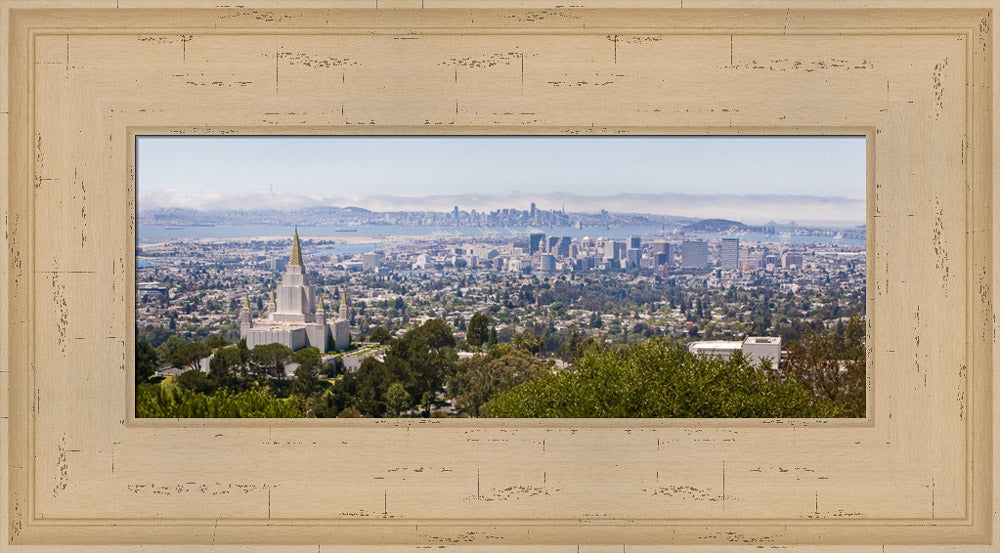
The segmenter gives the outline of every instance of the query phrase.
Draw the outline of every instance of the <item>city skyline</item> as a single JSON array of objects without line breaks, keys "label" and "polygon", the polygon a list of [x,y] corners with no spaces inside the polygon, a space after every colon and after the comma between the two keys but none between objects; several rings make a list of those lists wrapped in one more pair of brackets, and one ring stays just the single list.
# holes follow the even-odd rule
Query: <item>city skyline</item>
[{"label": "city skyline", "polygon": [[712,217],[707,209],[716,208],[732,218],[743,207],[749,207],[747,222],[772,219],[791,204],[802,218],[864,222],[865,174],[865,137],[654,137],[137,137],[137,210],[177,207],[202,210],[264,208],[286,210],[325,205],[354,206],[378,211],[401,210],[490,209],[538,203],[540,208],[587,212],[605,208],[625,212],[646,210],[683,216]]}]

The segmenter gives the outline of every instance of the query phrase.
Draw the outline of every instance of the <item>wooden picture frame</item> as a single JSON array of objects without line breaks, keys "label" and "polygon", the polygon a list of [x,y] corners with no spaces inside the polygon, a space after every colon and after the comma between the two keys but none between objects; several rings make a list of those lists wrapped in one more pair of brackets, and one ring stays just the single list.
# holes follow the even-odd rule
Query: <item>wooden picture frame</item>
[{"label": "wooden picture frame", "polygon": [[[572,551],[583,545],[625,550],[787,547],[796,550],[874,551],[881,546],[947,546],[964,551],[998,551],[1000,541],[996,333],[997,159],[996,0],[895,0],[876,10],[861,2],[682,0],[619,10],[600,0],[570,7],[515,1],[491,4],[424,0],[276,2],[274,8],[228,6],[193,0],[184,3],[75,0],[56,10],[40,0],[0,4],[0,40],[10,49],[4,63],[2,130],[10,144],[0,154],[7,178],[0,185],[7,244],[0,254],[0,352],[0,442],[6,445],[0,515],[4,550],[142,544],[167,552],[210,544],[336,549],[439,546]],[[868,418],[848,420],[312,420],[136,420],[132,414],[135,204],[131,136],[148,131],[195,134],[617,134],[864,134],[868,135]]]}]

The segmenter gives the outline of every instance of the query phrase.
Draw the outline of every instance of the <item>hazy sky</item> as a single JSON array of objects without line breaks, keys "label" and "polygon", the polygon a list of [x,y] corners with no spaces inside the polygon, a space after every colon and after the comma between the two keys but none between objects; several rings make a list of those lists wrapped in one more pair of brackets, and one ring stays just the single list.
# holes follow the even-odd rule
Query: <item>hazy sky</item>
[{"label": "hazy sky", "polygon": [[138,137],[137,142],[137,190],[141,209],[145,198],[158,197],[161,208],[165,193],[222,195],[267,192],[322,196],[376,194],[402,196],[481,193],[500,194],[567,192],[588,195],[632,193],[741,194],[792,194],[863,199],[865,195],[865,137],[437,137]]}]

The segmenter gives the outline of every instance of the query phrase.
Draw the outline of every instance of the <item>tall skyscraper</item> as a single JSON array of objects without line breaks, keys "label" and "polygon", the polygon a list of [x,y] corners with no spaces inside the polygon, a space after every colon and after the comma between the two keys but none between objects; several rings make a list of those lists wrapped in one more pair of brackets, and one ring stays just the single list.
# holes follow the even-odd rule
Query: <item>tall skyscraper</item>
[{"label": "tall skyscraper", "polygon": [[556,251],[552,252],[561,257],[569,257],[570,253],[571,237],[567,236],[562,236],[559,240]]},{"label": "tall skyscraper", "polygon": [[627,268],[634,268],[639,267],[641,259],[641,250],[636,248],[628,248],[626,251]]},{"label": "tall skyscraper", "polygon": [[555,271],[555,256],[551,254],[541,254],[539,258],[539,268],[541,272],[550,273]]},{"label": "tall skyscraper", "polygon": [[632,236],[629,238],[628,247],[630,249],[641,249],[641,237],[637,236]]},{"label": "tall skyscraper", "polygon": [[676,249],[675,245],[665,241],[657,241],[653,243],[653,252],[656,257],[658,265],[662,265],[673,266],[674,262],[674,257],[676,253]]},{"label": "tall skyscraper", "polygon": [[533,255],[541,251],[545,240],[545,233],[534,233],[529,235],[529,255]]},{"label": "tall skyscraper", "polygon": [[682,268],[689,268],[700,269],[708,266],[708,243],[702,240],[685,240],[682,244]]},{"label": "tall skyscraper", "polygon": [[626,246],[625,242],[611,241],[606,241],[605,244],[604,258],[608,260],[617,261],[621,259],[625,256]]},{"label": "tall skyscraper", "polygon": [[738,270],[740,266],[739,253],[739,238],[725,238],[721,240],[720,259],[720,265],[723,270]]}]

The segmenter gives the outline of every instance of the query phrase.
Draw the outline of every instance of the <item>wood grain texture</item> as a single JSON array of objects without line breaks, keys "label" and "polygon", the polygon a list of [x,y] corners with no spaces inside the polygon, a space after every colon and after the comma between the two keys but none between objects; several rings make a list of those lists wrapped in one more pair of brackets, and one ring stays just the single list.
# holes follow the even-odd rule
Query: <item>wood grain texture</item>
[{"label": "wood grain texture", "polygon": [[[4,548],[58,551],[64,545],[145,544],[162,551],[211,544],[259,544],[304,551],[490,548],[535,551],[633,551],[777,547],[861,551],[931,546],[950,551],[998,551],[997,490],[997,320],[996,145],[996,2],[891,2],[892,9],[870,9],[863,3],[682,1],[609,9],[608,1],[555,6],[537,2],[493,2],[488,10],[457,1],[281,2],[248,7],[196,0],[172,3],[117,0],[63,4],[29,1],[0,3],[5,60],[2,133],[9,138],[0,203],[5,224],[0,311],[0,406],[6,455],[1,518]],[[859,134],[868,135],[868,418],[852,420],[135,420],[132,413],[135,206],[132,138],[144,134]]]}]

